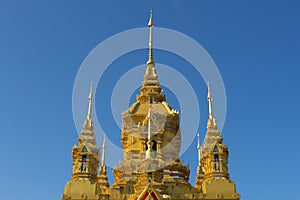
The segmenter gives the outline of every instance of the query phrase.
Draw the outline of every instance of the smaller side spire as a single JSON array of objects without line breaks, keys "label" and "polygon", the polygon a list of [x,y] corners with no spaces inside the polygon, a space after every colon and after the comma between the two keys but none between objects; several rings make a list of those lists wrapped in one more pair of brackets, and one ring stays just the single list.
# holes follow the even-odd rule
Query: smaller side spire
[{"label": "smaller side spire", "polygon": [[209,104],[209,119],[213,119],[213,110],[212,99],[210,87],[210,83],[208,82],[207,81],[208,92],[208,96],[207,97]]},{"label": "smaller side spire", "polygon": [[92,83],[91,81],[90,89],[89,98],[88,96],[89,102],[88,114],[87,118],[90,119],[92,118],[92,108],[93,94],[93,90]]},{"label": "smaller side spire", "polygon": [[207,82],[208,92],[207,98],[209,106],[209,117],[207,125],[208,130],[209,129],[217,129],[217,123],[214,117],[213,110],[212,98],[210,84],[211,83]]},{"label": "smaller side spire", "polygon": [[197,147],[198,151],[198,160],[200,163],[201,155],[201,147],[200,138],[200,134],[198,133],[197,135],[198,139],[198,143]]},{"label": "smaller side spire", "polygon": [[200,188],[201,186],[201,185],[203,178],[203,172],[201,160],[201,147],[200,138],[200,134],[198,133],[197,135],[198,139],[198,143],[197,147],[198,151],[198,165],[197,170],[196,181],[195,186],[196,188]]},{"label": "smaller side spire", "polygon": [[104,138],[102,148],[102,160],[101,165],[104,166],[105,166],[105,158],[106,144],[106,137],[104,134]]},{"label": "smaller side spire", "polygon": [[204,142],[203,148],[201,154],[202,152],[202,158],[206,156],[207,154],[208,153],[214,150],[214,148],[217,143],[221,144],[222,142],[222,138],[220,134],[216,120],[213,114],[213,110],[211,90],[209,82],[208,81],[207,87],[208,85],[208,97],[207,95],[209,106],[209,115],[207,123],[207,129]]},{"label": "smaller side spire", "polygon": [[92,109],[93,99],[93,91],[92,82],[91,82],[89,94],[88,99],[89,103],[88,106],[88,110],[87,117],[84,123],[83,128],[87,130],[93,130],[94,128],[92,118],[92,111],[93,107]]},{"label": "smaller side spire", "polygon": [[72,179],[82,178],[86,178],[92,181],[95,181],[97,177],[97,168],[99,163],[100,157],[100,151],[97,147],[94,131],[94,128],[92,118],[92,103],[93,99],[92,86],[91,84],[88,98],[89,102],[87,116],[83,125],[83,129],[80,133],[80,135],[78,138],[78,146],[74,146],[72,151],[73,159],[73,168]]},{"label": "smaller side spire", "polygon": [[102,155],[101,166],[99,168],[98,183],[100,187],[100,188],[104,193],[108,192],[107,188],[109,187],[109,183],[108,180],[106,167],[105,162],[106,145],[106,136],[104,135],[103,143],[102,148]]}]

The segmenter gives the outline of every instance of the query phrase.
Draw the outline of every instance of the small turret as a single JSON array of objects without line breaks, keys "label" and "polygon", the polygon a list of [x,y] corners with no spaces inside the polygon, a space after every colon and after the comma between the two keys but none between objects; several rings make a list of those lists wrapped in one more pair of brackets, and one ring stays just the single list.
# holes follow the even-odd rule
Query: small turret
[{"label": "small turret", "polygon": [[[88,112],[87,117],[83,125],[83,130],[82,130],[78,139],[78,145],[74,145],[72,150],[73,166],[72,179],[66,184],[64,192],[62,196],[62,200],[75,199],[79,194],[83,197],[88,196],[92,198],[95,198],[99,195],[96,193],[97,189],[97,173],[99,161],[100,151],[97,147],[96,142],[92,117],[93,88],[91,84],[88,100],[89,98]],[[78,191],[78,188],[84,188],[85,192]]]},{"label": "small turret", "polygon": [[107,175],[107,171],[105,163],[106,144],[106,136],[104,136],[102,148],[102,159],[101,166],[99,167],[98,184],[100,188],[103,192],[104,193],[106,193],[109,187],[109,184]]},{"label": "small turret", "polygon": [[199,188],[198,189],[201,187],[201,183],[202,183],[204,175],[203,172],[201,161],[201,149],[202,149],[200,141],[200,135],[198,132],[197,136],[198,138],[198,143],[197,147],[198,153],[198,163],[197,172],[196,179],[195,188]]}]

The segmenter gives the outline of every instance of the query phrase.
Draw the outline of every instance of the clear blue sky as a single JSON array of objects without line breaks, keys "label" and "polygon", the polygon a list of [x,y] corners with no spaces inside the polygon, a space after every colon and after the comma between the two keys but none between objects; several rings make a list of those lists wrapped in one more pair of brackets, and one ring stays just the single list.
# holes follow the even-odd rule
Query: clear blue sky
[{"label": "clear blue sky", "polygon": [[[1,130],[0,149],[1,153],[0,170],[0,189],[1,199],[11,200],[24,199],[38,200],[42,198],[46,200],[60,199],[65,184],[70,178],[72,167],[71,150],[78,137],[73,120],[72,111],[72,91],[76,73],[87,54],[98,44],[110,36],[129,29],[146,26],[150,6],[154,9],[156,26],[173,29],[188,35],[204,46],[218,66],[225,84],[227,95],[227,119],[223,130],[224,142],[229,146],[230,156],[229,169],[243,200],[284,199],[294,199],[298,196],[300,172],[299,150],[298,146],[300,138],[298,123],[300,110],[299,77],[300,50],[299,1],[286,0],[220,1],[186,1],[182,0],[166,1],[75,1],[1,0],[0,5],[0,118]],[[185,163],[189,163],[191,168],[191,182],[194,183],[196,167],[196,142],[183,157]],[[202,104],[206,106],[206,89],[202,83]],[[200,132],[205,130],[206,117],[201,117]],[[137,61],[146,61],[146,54],[141,53],[136,56]],[[106,115],[98,109],[97,114]]]}]

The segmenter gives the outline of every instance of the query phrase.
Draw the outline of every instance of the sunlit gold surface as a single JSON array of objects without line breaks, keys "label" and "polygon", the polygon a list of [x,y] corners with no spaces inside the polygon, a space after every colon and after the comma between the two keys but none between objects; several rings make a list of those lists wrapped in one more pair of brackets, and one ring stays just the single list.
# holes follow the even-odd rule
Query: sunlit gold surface
[{"label": "sunlit gold surface", "polygon": [[179,112],[173,109],[166,101],[159,83],[152,52],[152,36],[153,20],[151,11],[149,23],[149,57],[143,83],[135,102],[123,113],[122,134],[121,138],[124,158],[114,169],[114,184],[109,186],[105,161],[105,154],[106,144],[104,139],[102,147],[102,161],[100,167],[100,149],[97,148],[94,133],[94,128],[92,118],[92,103],[93,99],[92,86],[90,90],[88,114],[84,123],[82,131],[78,139],[78,145],[73,147],[72,153],[73,163],[73,171],[71,180],[66,184],[62,200],[93,200],[106,199],[115,200],[166,199],[201,199],[212,200],[216,199],[239,200],[240,196],[236,191],[234,182],[229,179],[228,166],[228,147],[222,143],[223,139],[220,134],[212,109],[212,97],[209,85],[208,90],[209,118],[207,124],[207,131],[203,147],[201,146],[200,138],[198,134],[198,164],[196,182],[194,187],[189,183],[190,167],[179,159],[181,136],[179,122]]}]

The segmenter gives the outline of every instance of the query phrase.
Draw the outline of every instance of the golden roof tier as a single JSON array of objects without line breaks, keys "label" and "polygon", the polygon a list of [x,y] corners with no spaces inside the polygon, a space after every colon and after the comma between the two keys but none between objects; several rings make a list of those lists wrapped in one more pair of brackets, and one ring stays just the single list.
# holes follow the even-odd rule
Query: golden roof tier
[{"label": "golden roof tier", "polygon": [[149,23],[149,54],[142,86],[135,102],[122,115],[122,132],[121,139],[124,158],[113,170],[114,180],[112,185],[109,184],[105,162],[106,148],[106,136],[102,146],[102,157],[100,167],[100,150],[96,145],[92,115],[93,96],[92,87],[90,88],[88,114],[83,126],[83,129],[78,139],[78,145],[72,149],[73,165],[72,179],[66,184],[62,200],[98,200],[102,199],[111,200],[153,200],[174,199],[178,200],[189,199],[214,200],[218,199],[231,200],[239,200],[240,196],[236,191],[234,182],[230,180],[228,170],[228,148],[224,144],[214,116],[211,90],[208,83],[208,115],[207,130],[203,147],[200,142],[200,137],[198,133],[198,164],[196,182],[194,186],[189,183],[190,169],[179,157],[181,141],[180,122],[179,112],[173,109],[167,102],[160,85],[153,57],[153,18],[151,9]]}]

